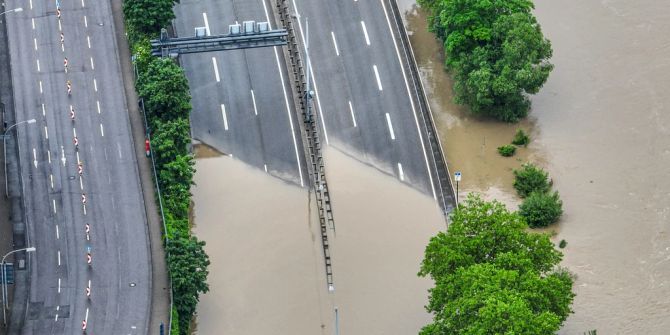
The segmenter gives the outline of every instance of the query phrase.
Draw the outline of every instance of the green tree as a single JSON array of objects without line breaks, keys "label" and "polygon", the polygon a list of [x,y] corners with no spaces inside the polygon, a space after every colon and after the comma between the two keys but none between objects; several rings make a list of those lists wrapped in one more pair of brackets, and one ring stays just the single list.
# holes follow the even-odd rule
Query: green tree
[{"label": "green tree", "polygon": [[562,256],[553,246],[546,234],[528,233],[523,219],[516,213],[511,213],[501,203],[483,201],[479,197],[471,195],[451,215],[448,231],[439,233],[431,239],[426,251],[419,275],[431,277],[435,282],[435,287],[429,290],[430,295],[427,310],[434,315],[433,322],[422,328],[421,335],[456,334],[518,334],[523,335],[554,334],[571,312],[570,305],[574,297],[572,290],[573,280],[569,272],[556,268]]},{"label": "green tree", "polygon": [[515,178],[513,186],[521,197],[527,197],[530,193],[535,192],[546,193],[551,187],[547,172],[531,163],[524,163],[521,169],[513,171]]},{"label": "green tree", "polygon": [[144,98],[146,109],[154,124],[156,118],[164,121],[182,118],[188,118],[191,109],[189,88],[187,79],[182,68],[169,59],[152,58],[147,67],[147,69],[139,78],[136,85],[139,95]]},{"label": "green tree", "polygon": [[530,227],[545,227],[557,221],[563,213],[562,204],[558,192],[554,192],[553,194],[540,192],[531,192],[519,207],[519,213],[526,221]]},{"label": "green tree", "polygon": [[171,0],[125,0],[123,4],[123,10],[126,21],[131,29],[148,36],[158,36],[161,28],[167,27],[175,16],[173,9],[174,4],[178,2]]},{"label": "green tree", "polygon": [[519,146],[526,146],[528,145],[530,141],[530,137],[527,135],[523,129],[517,129],[517,131],[512,141],[512,144]]},{"label": "green tree", "polygon": [[154,122],[155,126],[152,138],[152,146],[157,164],[161,166],[173,160],[180,155],[185,155],[189,152],[187,147],[191,142],[189,122],[187,118],[178,118],[173,120]]},{"label": "green tree", "polygon": [[502,146],[497,148],[497,150],[499,153],[501,155],[505,157],[509,157],[514,155],[516,151],[516,147],[512,145],[504,145]]},{"label": "green tree", "polygon": [[164,201],[164,206],[171,212],[175,219],[184,219],[188,218],[188,211],[190,203],[190,188],[193,184],[193,176],[195,172],[193,157],[189,154],[176,156],[174,160],[160,166],[158,172],[158,178]]},{"label": "green tree", "polygon": [[195,311],[200,295],[209,291],[209,287],[207,283],[208,267],[210,263],[209,258],[204,249],[205,241],[199,241],[196,237],[178,237],[170,241],[167,248],[168,258],[168,263],[173,289],[173,302],[179,316],[179,327],[181,330],[181,334],[189,334],[190,322]]}]

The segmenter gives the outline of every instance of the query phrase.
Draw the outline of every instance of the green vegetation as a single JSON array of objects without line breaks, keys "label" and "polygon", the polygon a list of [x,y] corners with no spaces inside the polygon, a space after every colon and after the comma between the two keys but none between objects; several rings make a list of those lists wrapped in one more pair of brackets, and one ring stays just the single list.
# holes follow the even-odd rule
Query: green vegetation
[{"label": "green vegetation", "polygon": [[564,239],[562,239],[559,243],[559,248],[563,249],[564,248],[567,246],[567,241]]},{"label": "green vegetation", "polygon": [[454,88],[457,102],[468,105],[473,113],[493,117],[504,121],[513,122],[526,116],[530,108],[530,101],[527,95],[537,93],[546,81],[553,67],[548,61],[552,54],[551,44],[542,34],[540,27],[532,13],[533,3],[529,0],[418,0],[419,4],[430,12],[429,22],[430,30],[436,33],[444,42],[447,69],[453,73],[455,83]]},{"label": "green vegetation", "polygon": [[529,226],[533,228],[540,227],[545,227],[557,221],[563,213],[562,206],[562,201],[560,200],[558,192],[550,193],[539,192],[535,191],[528,196],[519,207],[519,214],[525,219]]},{"label": "green vegetation", "polygon": [[527,146],[528,143],[529,145],[530,140],[529,136],[525,133],[523,129],[518,129],[512,141],[512,144],[519,146]]},{"label": "green vegetation", "polygon": [[547,172],[531,163],[524,163],[521,170],[514,170],[515,179],[514,186],[520,196],[524,198],[528,196],[531,192],[537,191],[542,193],[547,192],[550,188],[550,184]]},{"label": "green vegetation", "polygon": [[516,147],[513,145],[504,145],[502,146],[497,148],[499,154],[505,157],[509,157],[514,155],[516,151]]},{"label": "green vegetation", "polygon": [[570,313],[570,306],[574,297],[572,290],[573,279],[568,272],[557,267],[563,255],[553,245],[546,234],[528,233],[525,221],[517,213],[509,212],[499,201],[487,202],[470,194],[456,211],[452,212],[447,232],[441,232],[432,238],[425,251],[425,257],[421,265],[419,276],[429,276],[435,281],[435,287],[429,290],[429,303],[426,307],[433,315],[433,322],[422,328],[420,335],[467,334],[505,334],[530,335],[555,334]]},{"label": "green vegetation", "polygon": [[204,250],[205,243],[190,234],[189,212],[191,201],[190,189],[193,183],[195,161],[189,150],[190,138],[190,129],[189,116],[191,109],[188,81],[182,69],[170,59],[162,59],[151,56],[149,38],[157,36],[161,28],[167,25],[174,16],[171,8],[175,2],[171,0],[125,0],[124,11],[129,38],[137,72],[136,90],[143,99],[149,126],[148,131],[151,135],[151,142],[163,206],[166,231],[164,232],[169,240],[166,246],[167,262],[172,285],[173,298],[172,323],[172,334],[190,334],[190,323],[201,294],[208,292],[209,288],[207,282],[209,259]]}]

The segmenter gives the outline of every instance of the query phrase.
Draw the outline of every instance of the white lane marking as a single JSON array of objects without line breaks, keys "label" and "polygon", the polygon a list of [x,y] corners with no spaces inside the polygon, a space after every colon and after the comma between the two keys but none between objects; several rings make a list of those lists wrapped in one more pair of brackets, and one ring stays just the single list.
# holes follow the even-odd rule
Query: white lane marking
[{"label": "white lane marking", "polygon": [[81,162],[79,156],[79,152],[77,150],[76,154],[77,162],[79,165]]},{"label": "white lane marking", "polygon": [[389,113],[386,113],[385,115],[389,130],[390,134],[392,140],[395,140],[395,136],[391,120]]},{"label": "white lane marking", "polygon": [[409,97],[419,137],[419,141],[421,145],[428,174],[433,194],[435,200],[437,200],[437,197],[432,175],[430,169],[427,153],[421,132],[417,115],[414,103],[412,99],[410,90],[407,78],[404,67],[402,66],[402,62],[398,47],[392,28],[391,24],[385,4],[384,0],[380,0],[387,22],[388,27],[392,38],[399,63],[404,80],[406,88],[407,93]]},{"label": "white lane marking", "polygon": [[29,1],[29,6],[31,10],[33,9],[33,5],[32,0]]},{"label": "white lane marking", "polygon": [[45,116],[46,112],[44,103],[43,105],[42,103],[42,108],[43,116]]},{"label": "white lane marking", "polygon": [[58,293],[61,293],[61,278],[59,278],[58,281]]},{"label": "white lane marking", "polygon": [[40,72],[41,71],[40,67],[40,63],[39,59],[36,60],[37,68],[37,72]]},{"label": "white lane marking", "polygon": [[87,213],[86,206],[87,205],[83,204],[83,213],[86,217]]},{"label": "white lane marking", "polygon": [[39,89],[41,94],[43,93],[42,82],[40,79],[39,84]]},{"label": "white lane marking", "polygon": [[87,321],[89,313],[89,309],[87,307],[85,315],[85,319],[83,320]]},{"label": "white lane marking", "polygon": [[207,15],[204,11],[203,14],[203,18],[205,26],[206,31],[206,35],[209,36],[210,36],[210,30],[208,21],[207,16]]},{"label": "white lane marking", "polygon": [[400,163],[396,164],[398,165],[399,177],[401,181],[404,181],[404,172],[402,166],[402,164]]},{"label": "white lane marking", "polygon": [[56,313],[55,320],[53,321],[57,322],[58,320],[59,315],[57,314]]},{"label": "white lane marking", "polygon": [[222,116],[224,124],[224,129],[227,130],[228,130],[228,124],[226,112],[225,105],[223,104],[221,104],[221,108]]},{"label": "white lane marking", "polygon": [[91,70],[92,68],[92,70],[96,69],[94,67],[94,62],[93,57],[90,57]]},{"label": "white lane marking", "polygon": [[366,27],[365,22],[363,21],[361,21],[361,24],[365,39],[368,46],[371,44],[370,41]]},{"label": "white lane marking", "polygon": [[264,169],[266,173],[268,172],[267,165],[268,164],[264,164]]},{"label": "white lane marking", "polygon": [[61,49],[63,53],[64,51],[64,44],[61,44]]},{"label": "white lane marking", "polygon": [[[60,226],[56,225],[56,233],[57,239],[61,238],[59,236],[59,227]],[[60,278],[59,280],[59,285],[60,283]]]},{"label": "white lane marking", "polygon": [[119,158],[122,158],[122,154],[120,145],[121,144],[117,143],[117,149],[119,156]]},{"label": "white lane marking", "polygon": [[97,109],[99,115],[101,112],[100,106],[100,102],[98,101],[96,101]]},{"label": "white lane marking", "polygon": [[58,264],[58,266],[61,266],[61,254],[59,249],[57,252]]},{"label": "white lane marking", "polygon": [[85,6],[84,0],[81,0],[81,3],[82,7],[86,7]]},{"label": "white lane marking", "polygon": [[90,38],[91,37],[87,36],[87,43],[89,50],[91,47]]},{"label": "white lane marking", "polygon": [[350,111],[354,127],[357,127],[357,124],[353,108],[351,101],[348,101]]},{"label": "white lane marking", "polygon": [[61,160],[64,167],[66,163],[66,159],[64,151],[64,147],[62,145],[61,148]]},{"label": "white lane marking", "polygon": [[331,31],[331,34],[335,50],[337,56],[339,56],[340,55],[338,47],[336,40],[335,35],[333,31]]},{"label": "white lane marking", "polygon": [[48,133],[48,129],[47,126],[44,126],[45,136],[46,139],[49,139]]},{"label": "white lane marking", "polygon": [[377,67],[376,65],[373,65],[373,68],[377,83],[379,91],[381,91],[383,90],[380,78]]},{"label": "white lane marking", "polygon": [[[314,86],[314,90],[316,95],[316,100],[319,111],[322,126],[324,133],[324,138],[326,142],[326,145],[329,145],[329,140],[324,118],[323,115],[323,111],[322,107],[320,103],[319,92],[316,77],[312,66],[310,62],[309,69]],[[305,44],[305,38],[301,22],[301,20],[298,20],[299,29],[301,33],[301,38],[304,46]],[[295,0],[292,0],[295,11],[297,17],[300,17],[297,6]],[[269,21],[269,17],[267,13],[267,9],[264,7],[266,15],[267,20]],[[297,153],[297,147],[296,150]]]},{"label": "white lane marking", "polygon": [[83,192],[84,187],[83,189],[83,179],[80,175],[79,182],[80,180],[80,188]]},{"label": "white lane marking", "polygon": [[56,207],[56,203],[54,198],[52,201],[54,212],[55,213],[57,213]]},{"label": "white lane marking", "polygon": [[35,37],[34,40],[34,49],[37,50],[38,50],[37,43],[37,41]]},{"label": "white lane marking", "polygon": [[104,130],[102,122],[100,125],[101,136],[104,137]]},{"label": "white lane marking", "polygon": [[255,91],[251,90],[252,104],[253,102],[254,111],[255,115],[258,115],[257,111],[257,107],[255,97],[254,92]]},{"label": "white lane marking", "polygon": [[215,57],[212,57],[212,62],[214,70],[215,78],[217,82],[220,82],[219,69],[218,71],[217,61]]},{"label": "white lane marking", "polygon": [[53,189],[54,187],[53,174],[50,174],[50,178],[51,188]]},{"label": "white lane marking", "polygon": [[85,15],[84,17],[84,21],[85,27],[88,27],[87,21],[87,17]]},{"label": "white lane marking", "polygon": [[[278,70],[282,87],[285,103],[286,110],[288,114],[295,154],[296,154],[296,162],[298,167],[298,171],[300,178],[301,187],[304,187],[304,182],[302,173],[302,169],[297,147],[297,142],[295,132],[295,128],[293,124],[292,114],[289,103],[286,89],[284,81],[281,64],[279,60],[278,52],[276,47],[273,47],[274,51]],[[265,2],[264,0],[263,3],[264,11],[266,16],[267,22],[270,22],[269,16]],[[318,95],[318,90],[316,90],[316,84],[315,89]],[[325,124],[324,126],[324,135],[325,133]],[[327,142],[327,135],[325,135],[326,140]]]},{"label": "white lane marking", "polygon": [[51,157],[50,150],[47,151],[48,155],[48,161],[51,165]]},{"label": "white lane marking", "polygon": [[36,155],[36,150],[37,149],[33,148],[34,164],[35,168],[37,168],[37,162],[38,164],[37,160]]},{"label": "white lane marking", "polygon": [[58,22],[59,31],[62,31],[62,27],[61,22],[59,19]]},{"label": "white lane marking", "polygon": [[93,80],[95,93],[96,92],[98,91],[97,83],[97,80],[94,78]]},{"label": "white lane marking", "polygon": [[35,19],[33,18],[31,19],[32,23],[32,29],[35,30]]},{"label": "white lane marking", "polygon": [[76,132],[76,128],[73,127],[72,130],[73,128],[73,137],[75,137],[76,139],[77,135]]}]

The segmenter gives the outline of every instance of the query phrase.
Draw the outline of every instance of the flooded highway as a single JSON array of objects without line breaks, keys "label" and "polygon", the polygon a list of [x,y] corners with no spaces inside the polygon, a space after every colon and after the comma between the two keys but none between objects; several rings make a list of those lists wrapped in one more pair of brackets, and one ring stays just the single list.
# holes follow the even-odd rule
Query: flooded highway
[{"label": "flooded highway", "polygon": [[[462,171],[461,195],[473,191],[515,207],[518,202],[512,187],[513,178],[511,170],[526,161],[537,162],[548,170],[564,202],[564,217],[553,229],[557,234],[555,241],[565,239],[568,243],[563,264],[576,274],[574,313],[565,323],[562,334],[580,334],[593,328],[604,334],[667,334],[670,327],[670,176],[670,92],[670,4],[666,1],[619,1],[537,0],[535,12],[546,36],[553,42],[555,68],[545,86],[533,100],[533,110],[526,121],[513,125],[474,119],[452,103],[450,80],[443,70],[440,43],[427,31],[425,13],[416,10],[413,1],[398,1],[407,11],[406,21],[414,49],[431,102],[451,170]],[[532,143],[511,158],[502,158],[495,148],[509,142],[518,127],[531,131]]]}]

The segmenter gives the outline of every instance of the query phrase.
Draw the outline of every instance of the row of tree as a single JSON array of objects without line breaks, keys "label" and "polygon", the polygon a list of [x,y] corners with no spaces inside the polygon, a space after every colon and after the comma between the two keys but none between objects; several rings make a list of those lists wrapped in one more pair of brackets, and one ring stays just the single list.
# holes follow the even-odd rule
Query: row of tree
[{"label": "row of tree", "polygon": [[190,334],[190,325],[198,303],[200,294],[205,293],[209,290],[207,282],[209,259],[203,248],[205,243],[192,236],[189,215],[191,200],[190,190],[195,172],[193,155],[189,151],[189,145],[191,141],[189,117],[191,110],[190,95],[188,81],[181,67],[170,59],[163,59],[151,56],[149,39],[157,36],[161,28],[167,26],[174,17],[173,8],[175,2],[171,0],[125,0],[123,9],[132,52],[134,56],[138,75],[136,83],[136,90],[143,99],[149,127],[148,131],[151,136],[151,142],[163,206],[165,223],[168,240],[166,247],[168,269],[172,284],[173,302],[173,314],[172,334]]},{"label": "row of tree", "polygon": [[447,69],[453,73],[456,101],[468,105],[472,113],[495,117],[500,120],[512,122],[526,116],[530,108],[529,94],[536,94],[546,81],[553,67],[548,61],[552,54],[550,42],[544,37],[537,21],[531,12],[533,5],[532,0],[418,0],[419,4],[430,11],[429,23],[431,31],[435,32],[444,42]]},{"label": "row of tree", "polygon": [[421,265],[420,276],[429,276],[435,281],[435,287],[429,290],[429,303],[426,307],[433,315],[433,322],[423,327],[420,334],[427,335],[466,334],[493,334],[546,335],[555,334],[571,312],[570,306],[574,297],[572,290],[573,279],[570,273],[557,267],[563,255],[554,246],[547,235],[528,232],[525,220],[518,213],[509,211],[499,201],[487,202],[476,196],[470,195],[450,216],[450,224],[447,232],[441,232],[431,239],[425,251],[425,258]]}]

